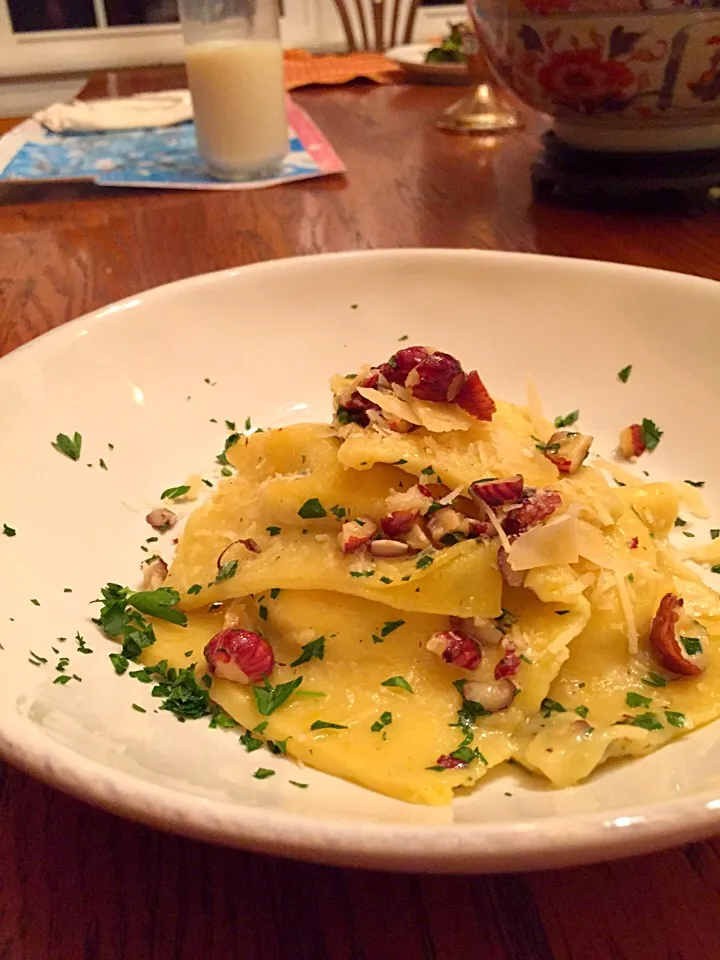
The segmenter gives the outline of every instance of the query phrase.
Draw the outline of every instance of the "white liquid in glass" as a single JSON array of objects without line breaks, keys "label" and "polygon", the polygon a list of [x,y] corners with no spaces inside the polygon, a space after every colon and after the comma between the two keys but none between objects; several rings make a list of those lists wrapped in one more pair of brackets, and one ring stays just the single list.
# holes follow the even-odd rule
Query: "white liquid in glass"
[{"label": "white liquid in glass", "polygon": [[192,96],[199,149],[211,172],[218,177],[233,179],[271,170],[278,167],[288,150],[287,124],[283,78],[283,58],[280,43],[274,40],[234,40],[205,42],[189,46],[186,51],[189,86]]}]

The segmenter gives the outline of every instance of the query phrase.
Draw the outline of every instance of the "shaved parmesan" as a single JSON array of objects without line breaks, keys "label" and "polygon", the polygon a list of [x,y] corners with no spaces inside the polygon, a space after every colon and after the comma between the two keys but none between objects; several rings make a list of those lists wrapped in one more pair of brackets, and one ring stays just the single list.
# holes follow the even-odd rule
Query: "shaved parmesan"
[{"label": "shaved parmesan", "polygon": [[678,550],[679,556],[685,559],[693,560],[699,563],[713,564],[720,563],[720,538],[701,545],[692,545],[686,548],[682,548]]},{"label": "shaved parmesan", "polygon": [[699,490],[684,482],[671,483],[671,485],[678,495],[680,502],[695,516],[702,519],[706,519],[710,516],[710,512],[704,499]]},{"label": "shaved parmesan", "polygon": [[578,522],[574,516],[567,514],[545,524],[531,528],[516,539],[508,552],[508,559],[513,570],[522,571],[537,567],[570,564],[578,561]]},{"label": "shaved parmesan", "polygon": [[482,502],[482,505],[489,521],[490,521],[498,535],[502,546],[509,555],[511,549],[511,545],[509,540],[494,512],[488,504]]},{"label": "shaved parmesan", "polygon": [[413,411],[408,403],[391,394],[383,393],[374,388],[366,387],[358,387],[357,392],[365,399],[376,404],[384,412],[389,413],[392,417],[406,420],[420,427],[423,423]]},{"label": "shaved parmesan", "polygon": [[615,463],[602,458],[597,458],[594,462],[593,466],[598,467],[608,472],[615,480],[628,486],[642,486],[645,482],[644,480]]},{"label": "shaved parmesan", "polygon": [[626,627],[628,643],[628,647],[630,655],[635,655],[638,650],[638,633],[631,601],[627,585],[623,576],[615,571],[614,575],[622,610],[626,623]]}]

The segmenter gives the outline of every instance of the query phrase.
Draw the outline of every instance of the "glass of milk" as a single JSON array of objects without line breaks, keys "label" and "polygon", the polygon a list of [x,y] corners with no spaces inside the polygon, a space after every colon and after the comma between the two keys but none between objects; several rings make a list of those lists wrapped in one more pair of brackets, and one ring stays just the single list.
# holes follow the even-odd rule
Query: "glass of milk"
[{"label": "glass of milk", "polygon": [[282,50],[279,38],[279,20],[276,0],[181,0],[179,5],[185,43],[188,78],[193,104],[199,151],[213,177],[225,180],[253,179],[278,171],[288,151],[288,133],[285,103]]}]

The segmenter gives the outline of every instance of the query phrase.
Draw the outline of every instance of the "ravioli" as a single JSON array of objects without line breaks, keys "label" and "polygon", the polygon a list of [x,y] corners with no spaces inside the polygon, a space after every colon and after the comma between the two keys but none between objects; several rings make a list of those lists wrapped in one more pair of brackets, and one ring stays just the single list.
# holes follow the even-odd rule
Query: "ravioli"
[{"label": "ravioli", "polygon": [[[526,407],[491,399],[475,372],[466,375],[452,357],[413,346],[414,366],[398,373],[402,350],[386,364],[332,380],[335,414],[332,424],[303,424],[229,437],[225,455],[234,471],[186,521],[166,583],[188,618],[187,628],[154,622],[156,641],[141,654],[146,664],[192,665],[216,702],[258,741],[279,745],[288,758],[410,803],[449,804],[456,789],[474,786],[487,772],[512,758],[559,788],[577,783],[610,757],[642,755],[720,716],[720,598],[667,542],[682,504],[699,515],[707,514],[699,493],[680,484],[646,482],[608,461],[586,459],[592,439],[573,430],[558,434],[544,416],[532,387]],[[661,665],[650,638],[663,597],[682,598],[685,619],[701,629],[708,667],[698,676],[677,677]],[[248,633],[270,654],[271,673],[220,669],[212,645],[218,635]],[[270,709],[262,698],[286,683],[289,696]],[[720,556],[713,546],[694,548],[692,556],[708,564]],[[422,380],[423,356],[433,370]]]}]

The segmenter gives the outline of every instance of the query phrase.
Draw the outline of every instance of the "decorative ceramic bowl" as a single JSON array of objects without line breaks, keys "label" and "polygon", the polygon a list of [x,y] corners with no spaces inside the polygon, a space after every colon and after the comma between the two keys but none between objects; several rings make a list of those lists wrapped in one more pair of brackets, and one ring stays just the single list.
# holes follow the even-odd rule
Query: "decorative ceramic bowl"
[{"label": "decorative ceramic bowl", "polygon": [[675,151],[720,148],[720,0],[709,2],[674,0],[468,0],[468,6],[479,38],[496,70],[520,99],[553,117],[555,133],[569,145],[585,149],[627,151]]}]

